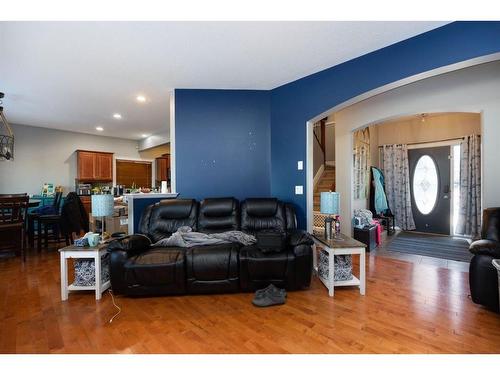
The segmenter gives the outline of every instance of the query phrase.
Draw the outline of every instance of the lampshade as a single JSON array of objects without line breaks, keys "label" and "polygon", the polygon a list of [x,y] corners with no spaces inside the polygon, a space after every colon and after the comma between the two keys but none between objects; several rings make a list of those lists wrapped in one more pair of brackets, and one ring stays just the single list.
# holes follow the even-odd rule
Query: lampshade
[{"label": "lampshade", "polygon": [[112,194],[102,194],[98,195],[92,195],[91,198],[92,212],[92,216],[97,217],[112,216],[114,211],[114,200]]},{"label": "lampshade", "polygon": [[320,211],[322,214],[335,215],[339,215],[339,201],[340,197],[338,192],[321,192],[320,197]]}]

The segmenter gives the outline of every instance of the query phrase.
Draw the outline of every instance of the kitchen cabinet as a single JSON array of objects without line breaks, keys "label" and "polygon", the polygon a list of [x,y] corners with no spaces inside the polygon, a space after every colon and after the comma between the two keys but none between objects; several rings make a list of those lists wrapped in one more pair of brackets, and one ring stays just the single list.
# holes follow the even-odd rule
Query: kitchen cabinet
[{"label": "kitchen cabinet", "polygon": [[169,181],[170,179],[170,156],[169,154],[165,154],[160,157],[156,158],[156,181]]},{"label": "kitchen cabinet", "polygon": [[99,181],[113,181],[113,153],[97,152],[81,150],[77,150],[77,178],[80,182]]},{"label": "kitchen cabinet", "polygon": [[113,178],[113,154],[98,153],[96,156],[96,178],[100,180],[107,180],[111,181]]}]

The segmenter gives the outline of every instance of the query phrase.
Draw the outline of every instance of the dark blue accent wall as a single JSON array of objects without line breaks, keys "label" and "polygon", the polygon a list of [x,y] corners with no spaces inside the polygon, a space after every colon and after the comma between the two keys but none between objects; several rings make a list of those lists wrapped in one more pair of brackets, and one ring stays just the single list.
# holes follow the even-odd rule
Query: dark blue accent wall
[{"label": "dark blue accent wall", "polygon": [[299,227],[306,228],[306,195],[298,196],[294,194],[294,185],[306,185],[306,171],[297,171],[296,164],[298,160],[306,160],[306,122],[321,113],[351,98],[371,90],[413,75],[458,62],[500,51],[500,22],[455,22],[360,57],[277,88],[271,91],[271,194],[284,200],[294,202],[297,207]]},{"label": "dark blue accent wall", "polygon": [[204,90],[176,89],[175,94],[175,126],[176,178],[177,190],[183,198],[202,199],[208,197],[216,197],[233,196],[239,199],[251,197],[266,197],[270,195],[270,92],[255,90]]}]

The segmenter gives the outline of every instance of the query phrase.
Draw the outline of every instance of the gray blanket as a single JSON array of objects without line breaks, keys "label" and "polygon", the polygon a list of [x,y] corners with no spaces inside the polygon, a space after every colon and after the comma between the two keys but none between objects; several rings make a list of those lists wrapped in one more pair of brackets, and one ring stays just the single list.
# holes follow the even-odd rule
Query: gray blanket
[{"label": "gray blanket", "polygon": [[230,243],[239,243],[243,245],[251,245],[257,242],[255,237],[239,231],[229,231],[221,233],[208,234],[197,232],[193,232],[191,228],[186,226],[181,227],[169,237],[160,240],[151,246],[156,247],[188,247],[210,245],[214,245]]}]

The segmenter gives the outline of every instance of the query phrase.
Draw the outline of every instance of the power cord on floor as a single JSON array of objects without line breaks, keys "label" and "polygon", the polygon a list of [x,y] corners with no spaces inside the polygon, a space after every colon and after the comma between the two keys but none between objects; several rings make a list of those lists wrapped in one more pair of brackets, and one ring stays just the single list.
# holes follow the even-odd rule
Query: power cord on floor
[{"label": "power cord on floor", "polygon": [[115,317],[116,317],[121,313],[121,309],[115,302],[114,296],[111,290],[109,289],[108,291],[111,296],[112,300],[112,302],[115,307],[118,311],[115,315],[113,315],[109,321],[111,324]]}]

